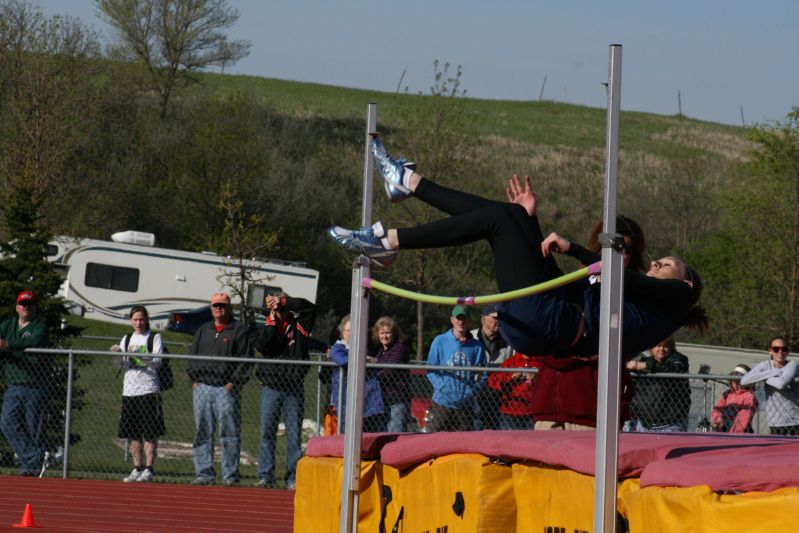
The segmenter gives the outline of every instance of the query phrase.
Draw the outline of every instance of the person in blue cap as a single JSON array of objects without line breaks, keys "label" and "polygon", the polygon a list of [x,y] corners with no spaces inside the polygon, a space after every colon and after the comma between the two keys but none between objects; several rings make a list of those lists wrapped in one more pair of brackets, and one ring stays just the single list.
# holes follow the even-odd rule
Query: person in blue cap
[{"label": "person in blue cap", "polygon": [[439,366],[460,367],[456,370],[443,370],[433,369],[429,370],[427,376],[433,387],[432,405],[429,412],[432,418],[427,427],[428,431],[467,431],[472,429],[474,410],[474,397],[484,385],[486,377],[484,371],[468,371],[463,367],[484,367],[486,363],[485,352],[480,342],[473,338],[469,330],[469,308],[459,305],[453,308],[450,319],[452,328],[434,339],[429,350],[427,362],[428,366]]}]

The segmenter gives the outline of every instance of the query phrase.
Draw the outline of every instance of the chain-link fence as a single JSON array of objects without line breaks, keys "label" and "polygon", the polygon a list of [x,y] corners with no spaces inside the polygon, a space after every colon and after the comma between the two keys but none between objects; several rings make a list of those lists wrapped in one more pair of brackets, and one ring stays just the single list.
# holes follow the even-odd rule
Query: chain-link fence
[{"label": "chain-link fence", "polygon": [[[294,481],[290,470],[310,436],[335,433],[347,425],[340,415],[345,411],[346,370],[326,361],[324,355],[316,352],[308,362],[190,356],[184,355],[187,345],[167,343],[170,352],[161,357],[170,361],[175,386],[152,397],[152,402],[123,406],[123,387],[144,386],[129,372],[131,361],[119,368],[118,354],[106,350],[119,339],[82,337],[79,348],[28,353],[27,378],[2,384],[4,439],[0,439],[0,473],[13,474],[21,470],[38,476],[43,458],[36,450],[47,450],[47,475],[79,478],[118,479],[129,477],[135,463],[132,453],[141,454],[141,463],[149,463],[147,440],[158,441],[153,481],[182,482],[202,481],[245,485],[288,486]],[[532,418],[526,412],[536,384],[536,368],[499,369],[367,364],[364,406],[364,431],[408,431],[504,429],[532,427]],[[656,374],[635,376],[636,393],[631,404],[632,421],[627,426],[634,431],[639,424],[648,430],[729,431],[750,430],[756,433],[770,433],[762,385],[748,390],[730,384],[737,377],[699,374]],[[214,382],[193,390],[186,373],[187,360],[193,358],[215,362],[247,365],[248,381],[234,391],[231,403]],[[35,443],[24,445],[14,436],[13,426],[35,428]],[[132,419],[141,425],[132,431],[143,434],[141,451],[125,437]],[[276,377],[274,389],[260,386],[255,366]],[[209,420],[216,423],[216,436],[210,437]],[[198,419],[207,436],[198,439]],[[741,412],[750,414],[745,422],[736,420]],[[162,417],[164,431],[152,420]],[[212,461],[210,442],[216,442]],[[147,359],[135,363],[147,367]],[[216,439],[222,428],[221,445]]]}]

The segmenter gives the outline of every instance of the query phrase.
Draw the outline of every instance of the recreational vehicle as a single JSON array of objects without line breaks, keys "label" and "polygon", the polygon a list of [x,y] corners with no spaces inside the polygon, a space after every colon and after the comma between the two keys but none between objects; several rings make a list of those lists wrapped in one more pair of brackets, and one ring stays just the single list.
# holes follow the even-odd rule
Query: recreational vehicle
[{"label": "recreational vehicle", "polygon": [[[234,305],[241,303],[229,289],[235,282],[231,275],[233,271],[231,260],[211,253],[182,251],[154,247],[155,240],[152,234],[130,231],[113,234],[112,241],[59,237],[48,245],[48,257],[62,273],[64,280],[59,294],[72,306],[71,310],[89,318],[113,322],[127,322],[130,307],[143,304],[149,311],[152,328],[164,328],[170,312],[182,312],[207,304],[211,294],[218,291],[231,292]],[[248,289],[248,304],[259,308],[266,294],[281,292],[315,302],[319,273],[298,263],[254,259],[246,261],[252,280]]]}]

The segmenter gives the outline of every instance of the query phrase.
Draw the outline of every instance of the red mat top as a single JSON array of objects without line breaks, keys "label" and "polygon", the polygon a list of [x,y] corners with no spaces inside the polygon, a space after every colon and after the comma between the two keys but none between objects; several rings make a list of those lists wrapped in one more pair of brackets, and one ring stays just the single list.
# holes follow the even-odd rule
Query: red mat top
[{"label": "red mat top", "polygon": [[[749,435],[670,433],[624,433],[620,436],[618,469],[620,478],[640,477],[642,485],[687,486],[706,484],[717,490],[769,490],[789,486],[799,487],[799,442],[789,437],[769,437]],[[379,458],[383,464],[402,469],[424,462],[432,458],[455,453],[475,453],[508,461],[534,461],[593,475],[595,468],[595,433],[591,431],[483,431],[479,432],[417,434],[365,434],[362,449],[364,458]],[[343,456],[343,437],[313,439],[308,448],[308,455]]]}]

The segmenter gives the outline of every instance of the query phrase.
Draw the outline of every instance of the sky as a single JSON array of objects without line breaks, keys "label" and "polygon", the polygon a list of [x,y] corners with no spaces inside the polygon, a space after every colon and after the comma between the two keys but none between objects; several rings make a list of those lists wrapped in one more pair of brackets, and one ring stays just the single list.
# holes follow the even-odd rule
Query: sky
[{"label": "sky", "polygon": [[[691,118],[736,125],[782,120],[799,101],[799,3],[795,0],[673,0],[603,1],[575,0],[229,0],[228,4],[239,12],[240,18],[227,32],[230,39],[245,39],[253,43],[250,55],[224,72],[391,92],[395,92],[402,78],[402,90],[428,93],[434,81],[433,60],[462,67],[461,83],[468,97],[507,100],[538,100],[543,85],[543,99],[605,108],[607,98],[602,84],[608,80],[609,45],[622,44],[621,110],[673,115],[680,111]],[[66,14],[77,17],[110,38],[110,29],[97,18],[93,0],[33,0],[47,15]]]}]

